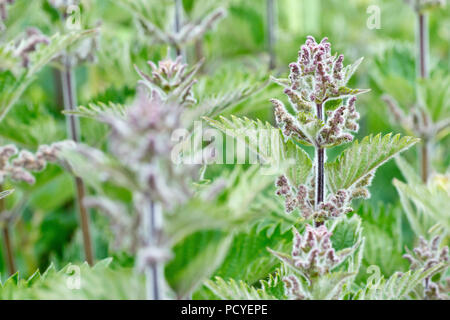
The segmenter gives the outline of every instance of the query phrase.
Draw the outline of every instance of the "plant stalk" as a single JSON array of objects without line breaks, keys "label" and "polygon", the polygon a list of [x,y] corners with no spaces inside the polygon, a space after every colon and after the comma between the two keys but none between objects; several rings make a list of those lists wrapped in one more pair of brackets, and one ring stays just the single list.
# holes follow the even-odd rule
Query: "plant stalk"
[{"label": "plant stalk", "polygon": [[[324,194],[325,186],[324,173],[325,153],[325,149],[316,144],[315,149],[315,159],[316,177],[315,186],[316,190],[315,195],[316,195],[315,204],[316,210],[320,204],[324,201]],[[323,121],[323,103],[318,104],[316,106],[316,112],[317,118]],[[314,225],[319,226],[324,223],[320,221],[316,221]]]},{"label": "plant stalk", "polygon": [[422,13],[418,13],[418,36],[419,58],[419,78],[426,78],[429,76],[428,69],[429,47],[428,40],[428,17]]},{"label": "plant stalk", "polygon": [[430,169],[430,158],[429,158],[431,146],[429,139],[423,139],[421,146],[421,174],[422,180],[425,184],[428,180]]},{"label": "plant stalk", "polygon": [[[76,197],[80,220],[80,224],[82,232],[85,258],[89,265],[94,265],[94,258],[89,223],[88,211],[84,205],[85,191],[85,186],[83,181],[80,177],[75,177],[76,191]],[[71,111],[75,110],[77,102],[76,101],[76,85],[72,67],[68,55],[65,58],[65,68],[61,75],[64,106],[65,110]],[[78,118],[72,115],[67,115],[67,128],[69,137],[76,142],[80,142],[81,138],[79,122]]]},{"label": "plant stalk", "polygon": [[[418,12],[418,26],[417,37],[419,56],[418,77],[424,79],[429,77],[428,62],[429,57],[428,28],[428,18],[426,14]],[[421,173],[422,181],[427,182],[429,176],[430,168],[430,157],[429,153],[430,149],[430,144],[429,139],[424,139],[421,146]]]},{"label": "plant stalk", "polygon": [[[146,276],[146,282],[147,300],[163,300],[163,282],[164,272],[163,274],[164,267],[163,263],[158,261],[154,261],[147,266],[145,272]],[[159,243],[160,238],[162,230],[162,213],[161,208],[158,204],[153,201],[150,201],[150,206],[146,221],[146,232],[148,236],[148,246],[156,248]]]},{"label": "plant stalk", "polygon": [[[13,275],[16,271],[16,268],[12,246],[11,237],[9,227],[9,221],[5,220],[5,224],[2,228],[2,234],[4,242],[6,254],[6,261],[8,268],[9,275]],[[5,199],[3,198],[1,199],[0,200],[0,215],[5,213]],[[3,187],[4,186],[0,185],[0,192],[3,191]]]},{"label": "plant stalk", "polygon": [[267,16],[267,44],[269,55],[269,70],[271,70],[275,69],[276,65],[276,60],[275,47],[274,49],[276,39],[275,38],[275,0],[267,0],[266,4]]}]

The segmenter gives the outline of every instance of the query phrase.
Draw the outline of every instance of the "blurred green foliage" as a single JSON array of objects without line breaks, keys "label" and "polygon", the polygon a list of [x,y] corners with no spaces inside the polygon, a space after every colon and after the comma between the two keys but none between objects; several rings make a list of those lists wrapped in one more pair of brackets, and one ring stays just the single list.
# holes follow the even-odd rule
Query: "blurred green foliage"
[{"label": "blurred green foliage", "polygon": [[[268,71],[265,1],[259,0],[183,0],[186,18],[193,19],[201,16],[211,8],[223,6],[228,8],[228,15],[213,31],[206,34],[203,45],[206,62],[195,91],[200,100],[225,93],[242,86],[249,86],[267,81],[270,75],[287,75],[289,63],[296,60],[298,49],[308,34],[318,39],[327,36],[333,44],[333,51],[343,53],[347,62],[363,56],[364,61],[352,80],[351,87],[372,88],[371,92],[361,97],[356,105],[362,116],[358,139],[373,133],[398,132],[388,121],[389,116],[381,95],[388,92],[407,105],[415,102],[415,13],[400,0],[277,0],[276,56],[278,69]],[[13,208],[23,198],[27,202],[12,227],[14,253],[20,274],[27,278],[37,269],[46,270],[52,263],[58,270],[69,263],[82,263],[83,257],[78,220],[74,203],[74,188],[71,176],[58,167],[52,166],[38,175],[35,186],[15,185],[16,193],[7,199],[7,208]],[[81,14],[83,27],[90,28],[101,22],[100,44],[95,63],[86,63],[76,68],[77,94],[80,105],[114,102],[124,104],[133,100],[138,77],[133,65],[141,67],[149,60],[158,61],[167,55],[167,46],[157,44],[137,27],[136,19],[115,0],[83,0]],[[195,257],[201,249],[191,245],[199,243],[210,251],[221,250],[227,252],[210,273],[216,276],[255,283],[277,267],[275,259],[264,249],[268,246],[281,250],[290,244],[291,236],[278,219],[276,223],[263,226],[254,225],[231,236],[216,230],[195,234],[174,249],[177,258],[169,264],[166,271],[169,282],[179,287],[181,292],[192,295],[193,283],[179,281],[187,274],[196,273]],[[401,257],[405,246],[412,247],[413,233],[400,207],[398,194],[392,183],[393,178],[404,180],[395,162],[391,162],[379,169],[371,187],[373,197],[357,211],[362,217],[367,249],[363,259],[363,270],[358,279],[363,281],[368,277],[364,272],[369,265],[378,264],[384,275],[389,276],[396,270],[403,270],[408,266]],[[64,139],[66,135],[65,123],[55,64],[46,67],[26,90],[16,105],[0,124],[0,145],[13,143],[34,151],[38,145]],[[30,26],[39,27],[46,35],[59,31],[53,13],[45,0],[28,1],[18,0],[11,8],[6,31],[0,34],[2,41],[11,40]],[[438,83],[450,70],[450,6],[430,14],[430,34],[431,64]],[[272,97],[283,99],[280,90],[271,84],[222,114],[243,116],[273,123],[272,107],[268,99]],[[97,261],[113,256],[113,265],[129,268],[134,263],[127,253],[115,252],[109,246],[111,236],[106,218],[93,211],[92,228]],[[94,147],[106,149],[107,127],[90,119],[82,119],[82,141]],[[168,0],[147,0],[150,4],[149,19],[162,28],[172,27],[173,2]],[[435,167],[444,172],[450,164],[449,135],[442,138],[434,154]],[[379,6],[381,13],[381,29],[367,28],[367,8],[372,5]],[[208,178],[213,180],[232,168],[222,166],[208,169]],[[7,278],[4,248],[0,245],[0,282]],[[411,149],[405,155],[416,171],[417,150]],[[245,265],[249,267],[259,263],[258,271],[240,270],[242,274],[236,275],[236,266]],[[195,49],[193,45],[187,48],[187,62],[195,62]],[[203,286],[193,297],[200,298],[212,294]],[[130,195],[110,187],[109,192],[125,198]],[[337,148],[327,155],[331,161],[343,149]],[[264,191],[268,198],[274,195],[274,188]],[[33,294],[39,296],[45,288],[37,288]],[[122,277],[130,271],[126,269],[117,273]],[[142,297],[140,289],[132,296]],[[270,236],[265,232],[271,228]],[[5,187],[12,187],[9,181]]]}]

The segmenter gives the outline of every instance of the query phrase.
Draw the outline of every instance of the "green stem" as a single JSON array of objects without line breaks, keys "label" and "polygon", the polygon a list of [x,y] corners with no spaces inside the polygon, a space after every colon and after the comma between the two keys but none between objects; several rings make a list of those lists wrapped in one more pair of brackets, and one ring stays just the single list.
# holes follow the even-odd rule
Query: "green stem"
[{"label": "green stem", "polygon": [[[2,234],[4,242],[6,254],[6,262],[8,267],[8,271],[10,275],[12,275],[17,271],[16,266],[15,264],[13,251],[10,232],[9,227],[9,221],[7,220],[6,219],[5,224],[2,228]],[[5,199],[3,198],[1,199],[0,200],[0,215],[3,215],[5,212]],[[3,191],[3,187],[4,186],[0,185],[0,192]]]},{"label": "green stem", "polygon": [[[78,208],[83,239],[85,258],[89,265],[94,265],[94,256],[89,225],[88,211],[84,205],[85,191],[85,186],[83,181],[80,177],[75,177],[76,193],[76,199]],[[62,82],[61,86],[62,86],[64,105],[65,110],[71,111],[75,110],[77,102],[76,101],[76,85],[71,64],[67,55],[65,58],[65,68],[61,75]],[[67,128],[69,137],[76,142],[80,142],[81,137],[78,117],[77,119],[74,115],[67,115]]]},{"label": "green stem", "polygon": [[267,43],[269,55],[269,69],[271,70],[275,69],[276,65],[275,44],[275,0],[267,0],[266,4],[267,16],[267,39],[268,43]]},{"label": "green stem", "polygon": [[[419,56],[419,65],[417,69],[418,71],[418,77],[423,79],[428,78],[429,74],[428,67],[429,52],[428,35],[428,17],[423,13],[418,12],[418,26],[417,37]],[[424,139],[421,145],[421,173],[422,181],[426,183],[428,180],[430,169],[430,157],[429,153],[430,145],[429,139]]]},{"label": "green stem", "polygon": [[[158,261],[154,261],[146,267],[146,271],[145,272],[146,276],[147,300],[163,300],[164,298],[163,294],[164,264]],[[147,245],[154,248],[158,245],[162,230],[162,214],[161,207],[153,201],[151,200],[148,214],[146,216],[146,233],[148,236]]]}]

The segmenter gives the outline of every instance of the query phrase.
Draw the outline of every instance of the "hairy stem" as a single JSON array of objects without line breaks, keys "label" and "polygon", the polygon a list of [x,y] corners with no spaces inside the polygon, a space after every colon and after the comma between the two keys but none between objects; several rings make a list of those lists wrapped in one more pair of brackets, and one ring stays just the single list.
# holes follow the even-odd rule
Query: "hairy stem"
[{"label": "hairy stem", "polygon": [[[418,27],[417,36],[419,59],[418,73],[418,77],[423,78],[421,79],[429,77],[428,70],[428,59],[429,55],[428,34],[428,20],[426,15],[422,13],[418,13]],[[429,154],[430,144],[429,139],[424,139],[421,146],[421,175],[423,182],[427,182],[429,175],[429,170],[430,166],[429,161]]]},{"label": "hairy stem", "polygon": [[[83,181],[80,177],[75,177],[76,191],[76,195],[82,233],[85,256],[86,261],[92,266],[94,262],[94,257],[90,232],[88,212],[84,204],[85,192],[85,186]],[[65,69],[62,73],[62,85],[64,105],[65,110],[73,111],[76,107],[76,94],[75,81],[72,67],[69,61],[69,57],[66,57],[65,65]],[[78,118],[72,115],[67,115],[67,125],[69,137],[76,142],[79,142],[81,137]]]},{"label": "hairy stem", "polygon": [[[316,177],[315,186],[316,190],[315,194],[316,196],[315,203],[316,209],[319,204],[323,202],[324,198],[325,183],[324,178],[324,173],[325,153],[325,149],[320,147],[319,145],[315,145],[315,159]],[[323,103],[319,103],[321,104],[316,104],[316,114],[318,119],[323,120]],[[320,226],[324,222],[316,221],[316,226]]]},{"label": "hairy stem", "polygon": [[[12,275],[16,272],[16,268],[14,258],[9,227],[9,223],[6,219],[5,224],[2,228],[2,234],[4,242],[6,254],[6,260],[9,274]],[[0,200],[0,214],[4,214],[5,210],[5,199],[3,198],[1,199]],[[4,190],[1,184],[0,187],[0,192]]]},{"label": "hairy stem", "polygon": [[[163,275],[164,265],[160,262],[154,261],[147,266],[145,272],[146,276],[146,280],[147,300],[160,300],[164,299],[163,294]],[[158,204],[153,201],[150,201],[150,206],[146,221],[146,232],[148,236],[148,245],[151,247],[157,247],[162,230],[162,213],[161,208]]]},{"label": "hairy stem", "polygon": [[276,65],[275,44],[275,5],[274,0],[267,0],[266,4],[267,16],[267,47],[269,54],[270,59],[269,62],[269,69],[271,70],[275,69]]},{"label": "hairy stem", "polygon": [[418,71],[421,78],[428,78],[428,59],[429,55],[428,34],[428,19],[426,15],[422,13],[418,13],[418,30],[417,35],[418,39],[419,57],[419,66]]}]

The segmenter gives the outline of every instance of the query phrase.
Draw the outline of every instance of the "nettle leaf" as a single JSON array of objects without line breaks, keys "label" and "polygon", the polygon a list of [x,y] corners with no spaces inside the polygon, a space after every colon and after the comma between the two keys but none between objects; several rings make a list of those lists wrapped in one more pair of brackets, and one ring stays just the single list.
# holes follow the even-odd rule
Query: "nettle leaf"
[{"label": "nettle leaf", "polygon": [[429,182],[427,186],[421,183],[412,183],[406,184],[396,179],[393,182],[400,196],[400,200],[413,230],[418,235],[425,236],[431,227],[437,225],[445,230],[450,230],[450,226],[449,211],[445,209],[448,204],[448,178],[444,176],[434,176]]},{"label": "nettle leaf", "polygon": [[398,273],[393,274],[390,278],[386,279],[382,277],[374,281],[370,279],[370,283],[356,294],[355,299],[360,300],[399,300],[412,298],[423,299],[423,297],[414,296],[414,290],[423,284],[424,279],[429,278],[441,272],[447,268],[449,264],[439,263],[426,270],[420,269],[414,271],[410,270],[404,274]]},{"label": "nettle leaf", "polygon": [[417,88],[418,92],[418,98],[430,114],[433,121],[436,122],[450,117],[450,76],[445,76],[442,72],[434,73],[431,78],[423,79],[419,79]]},{"label": "nettle leaf", "polygon": [[340,299],[342,294],[342,288],[346,281],[354,276],[354,273],[338,272],[334,272],[321,276],[318,280],[314,282],[308,293],[311,300],[331,300]]},{"label": "nettle leaf", "polygon": [[76,116],[83,117],[100,121],[104,120],[106,116],[107,117],[125,118],[126,112],[126,106],[117,103],[109,102],[108,104],[101,102],[96,103],[91,103],[86,106],[79,106],[76,110],[70,111],[63,111],[64,114],[74,115]]},{"label": "nettle leaf", "polygon": [[282,233],[278,226],[269,238],[265,229],[259,230],[257,225],[247,232],[241,232],[235,236],[227,255],[219,269],[213,275],[226,279],[237,279],[246,281],[247,283],[254,284],[260,280],[266,278],[269,273],[274,272],[279,263],[278,259],[270,253],[267,249],[269,247],[275,250],[284,251],[288,251],[291,244],[292,238],[291,232]]},{"label": "nettle leaf", "polygon": [[215,277],[215,281],[210,280],[205,282],[205,286],[213,292],[219,299],[224,300],[274,300],[278,298],[270,294],[264,289],[254,287],[241,280],[237,281],[233,279],[226,281],[219,277]]},{"label": "nettle leaf", "polygon": [[240,118],[231,115],[231,120],[220,116],[218,121],[205,117],[204,119],[213,127],[220,130],[227,135],[234,138],[247,146],[250,151],[257,155],[262,162],[269,167],[274,170],[283,168],[291,183],[297,185],[305,183],[311,171],[312,166],[312,162],[307,153],[293,142],[289,140],[285,142],[280,130],[268,123],[264,123],[259,120],[252,120],[245,117]]},{"label": "nettle leaf", "polygon": [[362,219],[357,215],[353,215],[352,217],[344,216],[340,219],[333,221],[329,229],[332,234],[331,239],[333,247],[336,251],[337,255],[345,257],[342,263],[335,269],[351,275],[345,279],[350,283],[359,271],[361,265],[364,249],[365,238],[362,235]]},{"label": "nettle leaf", "polygon": [[334,221],[329,230],[332,234],[331,239],[334,249],[338,252],[347,248],[350,248],[356,245],[361,239],[362,230],[361,225],[361,217],[355,215],[350,218],[345,216],[341,219]]},{"label": "nettle leaf", "polygon": [[[202,185],[197,185],[198,191],[196,196],[167,216],[166,232],[174,241],[178,241],[188,235],[201,230],[238,230],[246,229],[256,223],[267,222],[266,227],[273,230],[279,225],[286,230],[286,225],[290,226],[297,220],[283,213],[279,205],[279,198],[266,195],[274,192],[273,176],[260,174],[261,167],[256,165],[244,169],[244,166],[235,166],[231,172],[222,173],[221,177],[211,182],[206,182]],[[216,194],[218,201],[210,200],[211,194]],[[221,184],[223,188],[217,196],[217,187]]]},{"label": "nettle leaf", "polygon": [[216,95],[212,97],[207,97],[199,103],[199,106],[194,109],[193,113],[199,116],[204,116],[213,117],[218,115],[226,110],[228,110],[241,103],[249,98],[265,89],[268,85],[270,81],[266,81],[261,83],[255,84],[246,83],[240,84],[228,92],[223,93]]},{"label": "nettle leaf", "polygon": [[408,136],[402,137],[398,134],[394,136],[388,134],[383,137],[379,134],[375,136],[368,136],[363,138],[361,142],[356,141],[348,148],[333,162],[325,164],[325,168],[327,183],[331,193],[335,193],[340,189],[349,189],[355,186],[361,181],[374,174],[377,168],[399,153],[407,149],[419,141],[420,139]]},{"label": "nettle leaf", "polygon": [[403,211],[400,207],[385,206],[381,205],[376,209],[368,205],[363,205],[357,210],[357,214],[361,216],[364,230],[365,242],[363,264],[362,269],[358,276],[358,280],[365,280],[369,275],[368,271],[370,267],[375,265],[379,267],[382,274],[388,276],[399,270],[403,270],[407,269],[409,265],[407,260],[403,258],[404,249],[405,245],[409,247],[413,246],[412,237],[407,237],[402,227],[402,219]]},{"label": "nettle leaf", "polygon": [[168,282],[176,294],[177,298],[189,298],[195,289],[219,267],[226,255],[230,246],[233,237],[227,233],[216,231],[205,231],[199,232],[188,237],[183,241],[174,247],[174,260],[170,261],[166,267],[165,273]]},{"label": "nettle leaf", "polygon": [[352,64],[347,66],[344,68],[345,74],[345,78],[344,83],[347,83],[353,75],[357,69],[364,59],[362,56],[361,58],[360,58]]},{"label": "nettle leaf", "polygon": [[100,261],[92,267],[84,263],[80,265],[69,264],[57,271],[52,263],[45,272],[41,274],[39,270],[27,279],[20,279],[18,272],[0,285],[0,300],[13,299],[55,299],[59,300],[92,299],[145,299],[145,282],[142,275],[136,274],[133,269],[124,269],[126,268],[112,269],[110,266],[112,258],[108,258]]},{"label": "nettle leaf", "polygon": [[338,96],[340,97],[352,95],[357,95],[369,92],[371,90],[367,89],[354,89],[346,87],[340,87],[338,91]]}]

